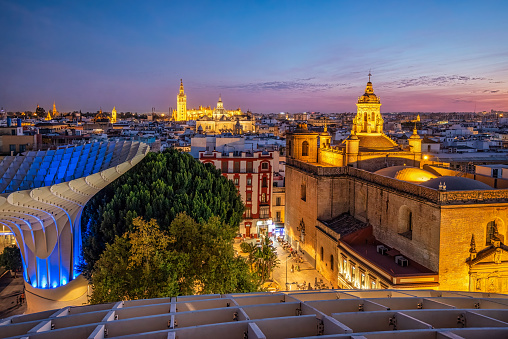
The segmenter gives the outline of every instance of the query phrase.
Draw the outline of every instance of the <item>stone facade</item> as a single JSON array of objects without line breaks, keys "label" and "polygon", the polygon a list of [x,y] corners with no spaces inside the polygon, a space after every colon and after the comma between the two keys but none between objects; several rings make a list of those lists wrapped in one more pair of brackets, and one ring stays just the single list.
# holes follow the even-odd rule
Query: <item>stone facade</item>
[{"label": "stone facade", "polygon": [[[371,172],[394,165],[411,165],[419,168],[421,157],[421,140],[415,130],[411,137],[409,150],[397,146],[382,133],[382,119],[379,112],[380,100],[374,94],[369,80],[365,94],[358,100],[358,112],[353,124],[352,133],[341,147],[332,148],[326,143],[323,135],[310,131],[302,124],[287,138],[288,156],[286,168],[286,233],[293,246],[302,253],[335,286],[346,288],[430,288],[490,292],[508,292],[508,247],[504,245],[508,220],[508,190],[483,189],[450,191],[434,189],[417,184],[379,175]],[[342,231],[326,226],[344,213],[365,224],[361,241],[348,239]],[[383,267],[375,264],[386,259],[378,256],[375,250],[368,253],[367,245],[387,247],[397,264],[393,260]],[[399,266],[408,266],[407,261],[413,269],[399,269]],[[357,252],[360,247],[365,253]]]}]

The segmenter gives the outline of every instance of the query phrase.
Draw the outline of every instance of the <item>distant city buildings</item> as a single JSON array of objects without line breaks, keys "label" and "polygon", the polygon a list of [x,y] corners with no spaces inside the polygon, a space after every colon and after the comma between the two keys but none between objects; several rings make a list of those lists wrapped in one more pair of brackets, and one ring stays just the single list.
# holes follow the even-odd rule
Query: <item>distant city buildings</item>
[{"label": "distant city buildings", "polygon": [[255,118],[248,112],[244,114],[239,107],[237,110],[226,110],[220,95],[216,108],[206,107],[201,106],[196,109],[187,109],[187,98],[184,92],[183,81],[181,80],[179,93],[177,96],[177,109],[173,111],[173,120],[181,122],[195,120],[196,122],[196,131],[207,134],[234,133],[234,134],[255,133]]}]

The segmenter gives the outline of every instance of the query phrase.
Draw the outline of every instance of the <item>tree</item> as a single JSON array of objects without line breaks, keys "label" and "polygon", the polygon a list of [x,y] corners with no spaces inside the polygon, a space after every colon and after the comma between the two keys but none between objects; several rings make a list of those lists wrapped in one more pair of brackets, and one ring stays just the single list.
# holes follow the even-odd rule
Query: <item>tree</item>
[{"label": "tree", "polygon": [[9,246],[4,248],[4,252],[0,255],[0,266],[4,266],[7,270],[16,271],[20,271],[22,267],[22,262],[21,253],[18,247],[14,245]]},{"label": "tree", "polygon": [[187,154],[174,150],[170,150],[160,153],[150,153],[137,165],[93,197],[85,207],[82,215],[83,247],[82,269],[85,276],[89,279],[95,263],[108,244],[112,244],[116,237],[120,237],[133,229],[132,220],[141,215],[146,220],[155,219],[163,231],[167,231],[179,213],[184,212],[200,225],[204,225],[211,217],[217,216],[228,234],[236,234],[244,209],[243,204],[234,184],[228,180],[212,165],[204,165]]},{"label": "tree", "polygon": [[247,263],[241,258],[235,256],[232,244],[232,235],[217,217],[211,218],[208,222],[200,224],[184,213],[180,213],[172,223],[168,231],[162,230],[154,219],[147,223],[140,218],[133,219],[133,230],[115,239],[112,245],[108,244],[94,267],[91,277],[93,288],[91,303],[101,303],[121,300],[164,297],[181,295],[196,294],[246,292],[256,291],[259,286],[256,278],[249,270]]},{"label": "tree", "polygon": [[174,296],[191,292],[189,284],[181,284],[189,263],[189,256],[172,250],[169,245],[174,241],[170,236],[161,231],[155,220],[147,222],[137,217],[133,222],[134,231],[126,233],[121,237],[117,237],[112,245],[108,244],[94,267],[92,278],[93,291],[90,303],[101,303],[122,300],[152,298]]},{"label": "tree", "polygon": [[262,284],[268,280],[274,268],[278,266],[279,262],[277,255],[276,250],[273,246],[267,234],[266,236],[262,236],[262,240],[261,244],[257,246],[253,244],[247,243],[242,243],[241,248],[244,253],[248,253],[248,258],[247,260],[252,270],[257,276],[261,284]]}]

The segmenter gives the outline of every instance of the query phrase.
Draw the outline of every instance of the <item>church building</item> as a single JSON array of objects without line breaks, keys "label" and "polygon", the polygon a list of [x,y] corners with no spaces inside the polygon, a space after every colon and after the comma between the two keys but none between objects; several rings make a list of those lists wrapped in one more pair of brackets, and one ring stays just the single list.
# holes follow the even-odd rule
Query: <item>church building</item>
[{"label": "church building", "polygon": [[508,219],[508,190],[494,189],[484,183],[458,176],[449,176],[437,167],[424,164],[421,153],[421,139],[415,129],[406,147],[398,145],[383,133],[383,119],[380,112],[381,100],[375,95],[370,77],[365,92],[357,101],[357,111],[349,137],[337,147],[330,146],[331,138],[326,131],[320,133],[307,130],[306,124],[300,124],[294,132],[287,135],[288,158],[286,168],[286,237],[335,287],[371,289],[381,288],[458,290],[508,293],[508,247],[504,245]]},{"label": "church building", "polygon": [[226,110],[220,94],[217,104],[215,108],[199,106],[197,109],[187,109],[187,97],[184,91],[183,81],[181,81],[179,93],[177,96],[177,109],[173,111],[173,121],[183,121],[196,120],[196,129],[199,133],[210,134],[230,133],[234,134],[255,133],[255,117],[249,112],[243,113],[240,108],[233,110]]}]

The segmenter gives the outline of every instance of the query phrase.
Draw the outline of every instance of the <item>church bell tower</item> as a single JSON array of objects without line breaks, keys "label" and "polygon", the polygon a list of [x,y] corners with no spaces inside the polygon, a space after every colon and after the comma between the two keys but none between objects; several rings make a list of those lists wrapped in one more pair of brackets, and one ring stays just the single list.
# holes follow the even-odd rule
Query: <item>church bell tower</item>
[{"label": "church bell tower", "polygon": [[353,121],[352,133],[361,134],[366,134],[383,133],[383,119],[380,112],[380,107],[381,105],[380,98],[374,94],[373,87],[371,80],[371,75],[369,72],[369,78],[364,95],[358,98],[357,107],[357,114]]},{"label": "church bell tower", "polygon": [[177,107],[176,114],[174,114],[174,120],[177,121],[186,121],[187,119],[186,98],[184,91],[183,82],[181,78],[181,81],[179,93],[177,96]]}]

